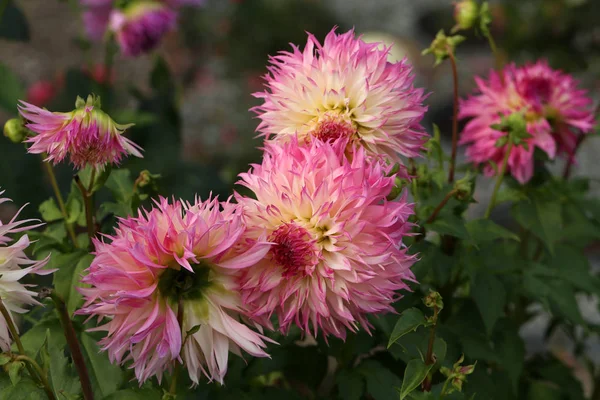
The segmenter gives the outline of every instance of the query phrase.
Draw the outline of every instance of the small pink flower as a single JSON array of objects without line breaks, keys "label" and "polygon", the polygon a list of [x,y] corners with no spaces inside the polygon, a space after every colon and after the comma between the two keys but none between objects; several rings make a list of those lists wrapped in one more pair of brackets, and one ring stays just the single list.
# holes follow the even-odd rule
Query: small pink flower
[{"label": "small pink flower", "polygon": [[284,332],[294,323],[305,331],[346,338],[346,330],[356,331],[360,323],[367,331],[371,327],[367,319],[368,314],[392,311],[392,303],[400,297],[397,290],[408,290],[407,281],[415,281],[410,268],[415,260],[402,245],[402,238],[408,234],[411,224],[407,222],[413,211],[405,196],[394,202],[385,201],[394,186],[395,176],[386,176],[388,168],[367,158],[365,148],[358,148],[351,162],[343,154],[347,144],[344,140],[328,143],[315,139],[302,147],[293,136],[290,142],[281,144],[267,142],[262,164],[253,166],[249,172],[240,174],[240,183],[251,190],[257,199],[236,195],[237,200],[244,211],[249,237],[259,238],[265,235],[272,246],[267,255],[255,265],[241,272],[240,286],[244,303],[249,307],[251,316],[267,325],[272,315],[277,315],[280,329]]},{"label": "small pink flower", "polygon": [[85,29],[88,36],[91,40],[98,41],[103,39],[107,29],[111,13],[114,6],[114,0],[80,0],[81,3],[84,9],[83,14],[83,20]]},{"label": "small pink flower", "polygon": [[236,277],[240,269],[248,267],[264,257],[270,246],[265,240],[249,241],[244,236],[245,229],[238,209],[229,203],[219,204],[216,199],[186,205],[176,200],[172,205],[163,197],[152,210],[120,221],[114,236],[108,236],[112,243],[95,240],[96,256],[82,282],[92,287],[80,289],[87,301],[78,314],[89,314],[107,322],[93,330],[107,331],[106,337],[100,341],[101,348],[107,351],[112,362],[122,364],[130,361],[140,384],[154,375],[160,381],[164,372],[183,359],[191,380],[197,385],[202,375],[222,383],[226,372],[229,351],[241,356],[241,349],[257,357],[266,357],[264,337],[240,322],[239,314],[244,312],[240,295],[236,290]]},{"label": "small pink flower", "polygon": [[253,109],[261,120],[257,130],[268,139],[288,141],[297,135],[301,143],[306,143],[314,137],[324,140],[346,139],[350,151],[356,144],[364,147],[368,155],[385,156],[392,162],[400,162],[400,156],[415,157],[419,155],[425,139],[425,134],[420,122],[426,110],[422,103],[424,99],[423,90],[414,88],[412,69],[406,60],[394,64],[387,61],[389,48],[381,50],[378,43],[365,43],[351,31],[337,35],[333,29],[322,44],[311,34],[303,51],[294,45],[292,53],[284,51],[270,58],[269,74],[265,75],[267,90],[253,95],[264,100],[263,104]]},{"label": "small pink flower", "polygon": [[172,30],[175,26],[177,18],[177,13],[164,4],[157,2],[142,1],[140,2],[134,2],[123,11],[115,10],[111,13],[109,24],[109,29],[115,34],[117,42],[123,55],[134,57],[152,50],[157,46],[166,33]]},{"label": "small pink flower", "polygon": [[22,101],[19,107],[19,111],[23,118],[29,122],[25,126],[36,134],[25,141],[32,144],[27,151],[33,154],[48,153],[47,161],[51,161],[55,164],[61,162],[69,155],[70,161],[79,170],[89,164],[96,168],[102,168],[108,163],[118,164],[124,156],[130,154],[138,157],[142,157],[139,146],[121,134],[133,124],[122,125],[115,122],[99,108],[99,99],[89,96],[87,100],[78,99],[75,110],[67,113],[51,112]]},{"label": "small pink flower", "polygon": [[506,115],[516,112],[524,113],[529,133],[532,137],[527,140],[528,149],[523,146],[516,146],[512,149],[508,162],[508,170],[520,183],[525,183],[532,177],[534,168],[534,149],[537,147],[546,153],[550,159],[554,159],[557,153],[573,156],[578,135],[592,132],[594,117],[590,106],[592,102],[585,90],[579,89],[577,82],[571,76],[560,71],[551,69],[544,60],[521,67],[510,65],[499,73],[491,72],[488,82],[476,77],[478,89],[476,94],[461,102],[459,118],[472,118],[466,125],[461,136],[460,143],[467,145],[466,156],[476,164],[484,164],[484,173],[489,176],[494,175],[494,170],[489,161],[500,164],[504,158],[506,147],[496,147],[496,143],[505,133],[492,129],[491,125],[499,123],[501,114]]},{"label": "small pink flower", "polygon": [[44,80],[40,80],[31,85],[27,90],[27,94],[26,97],[28,102],[40,107],[44,106],[50,102],[57,94],[57,85],[53,82]]},{"label": "small pink flower", "polygon": [[[28,312],[24,305],[41,305],[35,298],[38,294],[30,289],[33,285],[20,283],[19,280],[28,274],[46,275],[55,271],[42,269],[47,263],[49,257],[42,260],[31,260],[24,252],[31,243],[27,234],[22,235],[17,241],[11,244],[12,240],[9,235],[30,230],[40,226],[37,220],[16,220],[22,208],[17,213],[8,223],[4,224],[0,220],[0,298],[14,321],[12,313],[22,314]],[[10,351],[11,338],[5,318],[0,313],[0,351]],[[0,197],[0,204],[10,201],[9,199]],[[0,191],[1,197],[4,191]]]}]

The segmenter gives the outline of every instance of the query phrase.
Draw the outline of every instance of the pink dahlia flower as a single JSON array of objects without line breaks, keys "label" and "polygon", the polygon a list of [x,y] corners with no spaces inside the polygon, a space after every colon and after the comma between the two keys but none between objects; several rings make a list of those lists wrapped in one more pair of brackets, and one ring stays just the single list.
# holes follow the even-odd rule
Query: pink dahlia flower
[{"label": "pink dahlia flower", "polygon": [[109,29],[115,33],[117,42],[123,55],[134,57],[152,50],[157,46],[164,35],[175,27],[177,17],[177,13],[166,5],[159,2],[140,1],[132,3],[124,11],[114,10],[111,14],[109,24]]},{"label": "pink dahlia flower", "polygon": [[102,40],[107,29],[111,13],[114,6],[114,0],[79,0],[84,8],[83,14],[83,20],[85,29],[88,36],[91,40],[98,41]]},{"label": "pink dahlia flower", "polygon": [[94,329],[108,332],[100,344],[102,349],[107,351],[112,362],[122,364],[130,361],[140,384],[154,375],[160,380],[164,371],[183,359],[192,381],[197,384],[202,375],[222,383],[227,370],[228,352],[241,355],[241,350],[258,357],[265,357],[265,337],[255,332],[240,322],[240,313],[244,312],[240,295],[236,290],[236,277],[240,269],[248,267],[264,257],[270,246],[265,240],[249,241],[243,236],[245,231],[239,210],[228,203],[221,205],[214,199],[190,205],[177,201],[170,205],[166,199],[161,199],[152,210],[120,221],[114,236],[109,236],[111,243],[95,240],[96,256],[82,282],[92,287],[80,289],[86,300],[79,314],[89,314],[107,322]]},{"label": "pink dahlia flower", "polygon": [[387,61],[389,48],[381,50],[378,43],[365,43],[351,31],[337,35],[334,30],[329,33],[322,44],[310,33],[304,51],[293,45],[293,52],[282,52],[270,58],[269,74],[265,75],[267,90],[253,95],[264,100],[263,104],[253,109],[261,120],[257,129],[263,136],[277,140],[288,140],[297,135],[302,144],[315,137],[322,140],[346,139],[350,150],[357,144],[365,148],[368,155],[383,155],[393,162],[400,162],[399,156],[414,157],[419,154],[426,137],[420,122],[427,108],[422,105],[424,99],[423,90],[414,88],[412,69],[406,60],[394,64]]},{"label": "pink dahlia flower", "polygon": [[459,143],[467,145],[466,156],[476,164],[485,164],[484,173],[489,176],[494,175],[494,170],[489,161],[500,165],[505,155],[505,147],[496,147],[496,143],[505,133],[492,129],[491,125],[499,123],[502,115],[508,115],[517,112],[523,113],[527,122],[527,130],[532,137],[526,140],[528,147],[514,146],[509,157],[507,169],[520,183],[525,183],[532,177],[534,168],[534,149],[539,148],[553,160],[558,152],[571,156],[574,152],[578,135],[592,132],[594,117],[590,106],[592,102],[585,90],[578,88],[578,83],[571,76],[560,71],[551,69],[544,60],[521,67],[510,65],[499,73],[492,71],[488,82],[476,77],[478,89],[476,94],[461,102],[459,118],[473,118],[466,124]]},{"label": "pink dahlia flower", "polygon": [[394,202],[385,201],[394,186],[395,176],[385,176],[388,168],[367,158],[365,148],[357,149],[351,162],[343,154],[346,141],[326,143],[317,139],[306,145],[299,145],[297,138],[283,144],[267,142],[262,165],[253,165],[249,172],[241,174],[241,184],[252,190],[257,199],[237,196],[237,201],[244,210],[249,236],[258,238],[264,234],[273,245],[267,255],[254,266],[242,272],[240,283],[243,301],[250,309],[250,315],[266,324],[272,315],[277,315],[281,330],[285,332],[292,323],[296,323],[300,328],[315,335],[320,331],[342,338],[346,337],[346,330],[355,331],[360,323],[368,331],[367,314],[392,311],[391,303],[398,299],[397,289],[408,290],[407,282],[415,279],[410,269],[415,260],[402,245],[402,239],[410,229],[408,218],[414,211],[405,196]]},{"label": "pink dahlia flower", "polygon": [[[24,251],[28,248],[30,241],[28,235],[24,234],[15,243],[8,235],[26,231],[41,226],[34,220],[16,220],[22,208],[8,223],[4,224],[0,221],[0,298],[14,322],[12,314],[17,313],[22,314],[28,312],[24,305],[41,305],[35,298],[38,294],[29,288],[34,285],[23,284],[18,281],[26,275],[31,274],[46,275],[55,271],[41,269],[46,265],[48,258],[41,260],[30,260]],[[10,351],[11,340],[6,319],[0,313],[0,351]],[[0,191],[0,205],[11,200],[1,197],[4,191]]]},{"label": "pink dahlia flower", "polygon": [[69,156],[71,163],[77,168],[82,169],[88,164],[101,169],[108,163],[118,164],[124,156],[129,154],[142,158],[140,147],[121,134],[133,124],[124,125],[118,124],[99,108],[99,99],[89,96],[86,102],[79,98],[76,104],[76,109],[68,113],[52,112],[22,101],[19,107],[19,111],[23,118],[29,122],[25,126],[36,134],[25,141],[32,144],[27,151],[33,154],[47,153],[46,161],[51,161],[55,164],[60,162]]}]

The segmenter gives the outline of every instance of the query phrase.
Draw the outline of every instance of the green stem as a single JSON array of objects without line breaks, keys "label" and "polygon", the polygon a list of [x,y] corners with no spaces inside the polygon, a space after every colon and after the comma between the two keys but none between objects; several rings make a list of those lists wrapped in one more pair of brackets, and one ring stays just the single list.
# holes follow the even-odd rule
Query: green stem
[{"label": "green stem", "polygon": [[506,151],[500,170],[498,171],[498,175],[494,189],[491,197],[490,202],[484,216],[485,219],[489,218],[490,215],[495,205],[498,191],[503,181],[510,154],[513,146],[512,140],[509,137],[509,140]]},{"label": "green stem", "polygon": [[110,78],[112,74],[112,70],[114,61],[115,50],[114,52],[114,39],[112,35],[106,38],[105,52],[104,57],[104,64],[106,77],[105,84],[106,86],[110,86]]},{"label": "green stem", "polygon": [[67,231],[73,243],[76,248],[78,247],[77,241],[74,229],[72,224],[68,222],[69,216],[65,204],[64,200],[60,191],[52,165],[48,162],[42,161],[45,167],[53,189],[59,208],[64,219],[66,225]]},{"label": "green stem", "polygon": [[[431,365],[435,363],[433,356],[433,350],[435,341],[435,337],[437,322],[438,314],[439,310],[437,306],[434,306],[433,323],[431,327],[429,340],[428,344],[428,348],[425,360],[425,365]],[[432,381],[431,374],[428,375],[423,382],[423,391],[427,392],[431,391]]]},{"label": "green stem", "polygon": [[59,315],[67,343],[71,352],[72,358],[77,370],[81,384],[84,398],[86,400],[93,400],[94,397],[88,372],[74,328],[63,299],[54,291],[49,294],[55,305]]},{"label": "green stem", "polygon": [[19,355],[14,359],[18,361],[23,361],[27,363],[26,365],[31,365],[35,369],[39,376],[41,382],[44,388],[44,390],[49,400],[56,400],[54,393],[45,373],[36,361],[25,355]]},{"label": "green stem", "polygon": [[81,193],[84,200],[84,204],[86,217],[86,224],[91,248],[93,245],[93,239],[95,235],[95,230],[93,214],[93,209],[92,196],[84,186],[77,174],[74,177],[75,182]]},{"label": "green stem", "polygon": [[[0,299],[0,312],[4,318],[6,322],[9,331],[21,355],[26,355],[25,350],[19,336],[16,326],[15,326],[10,314],[6,308],[1,298]],[[37,379],[41,379],[36,374],[29,364],[27,364],[27,368],[29,373],[32,378]]]},{"label": "green stem", "polygon": [[485,35],[487,39],[495,60],[495,66],[498,71],[502,70],[503,65],[503,61],[496,44],[491,33],[487,33],[489,34]]},{"label": "green stem", "polygon": [[444,384],[441,391],[440,395],[440,399],[442,399],[446,394],[447,387],[450,381],[450,379],[447,379]]},{"label": "green stem", "polygon": [[458,105],[459,101],[458,94],[458,80],[457,65],[455,57],[452,51],[448,51],[449,60],[452,67],[453,85],[453,95],[454,99],[453,104],[452,136],[452,147],[450,164],[448,180],[449,184],[453,182],[455,169],[457,150],[458,134]]},{"label": "green stem", "polygon": [[[169,395],[175,400],[177,393],[177,379],[179,374],[180,364],[176,359],[174,369],[169,389]],[[178,301],[178,306],[177,319],[180,327],[182,326],[183,320],[183,302],[180,297]],[[182,334],[183,336],[183,331]]]}]

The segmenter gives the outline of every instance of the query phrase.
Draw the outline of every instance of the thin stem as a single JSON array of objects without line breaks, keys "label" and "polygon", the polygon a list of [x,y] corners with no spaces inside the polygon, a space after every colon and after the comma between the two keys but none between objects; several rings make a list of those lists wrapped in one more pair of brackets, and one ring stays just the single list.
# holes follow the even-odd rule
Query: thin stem
[{"label": "thin stem", "polygon": [[434,210],[427,220],[426,219],[425,224],[429,224],[433,222],[436,218],[439,213],[451,198],[457,193],[457,189],[454,189],[449,192],[446,195],[443,199]]},{"label": "thin stem", "polygon": [[[10,333],[21,355],[26,355],[25,350],[20,339],[17,329],[14,323],[10,314],[6,308],[1,298],[0,299],[0,312],[5,320]],[[38,378],[35,373],[29,365],[27,365],[28,371],[32,378]]]},{"label": "thin stem", "polygon": [[66,209],[65,203],[59,188],[57,182],[52,165],[48,162],[42,161],[45,167],[49,178],[62,215],[65,221],[67,231],[73,243],[76,248],[78,247],[77,241],[74,229],[72,224],[68,222],[69,217],[68,213]]},{"label": "thin stem", "polygon": [[[172,398],[176,398],[177,392],[177,379],[179,374],[180,364],[176,359],[174,369],[169,389],[169,394]],[[183,302],[181,298],[179,298],[178,305],[177,319],[180,327],[182,326],[183,320]],[[183,336],[183,331],[182,334]]]},{"label": "thin stem", "polygon": [[442,399],[446,394],[447,387],[450,381],[450,379],[447,379],[444,384],[441,391],[440,395],[440,399]]},{"label": "thin stem", "polygon": [[[438,307],[434,305],[433,324],[431,327],[429,340],[428,344],[428,348],[425,360],[425,365],[431,365],[435,363],[435,360],[433,356],[433,351],[435,340],[435,336],[437,323],[437,319],[439,311]],[[432,382],[432,378],[429,373],[423,382],[423,391],[427,392],[431,391]]]},{"label": "thin stem", "polygon": [[41,382],[43,386],[45,392],[49,400],[56,400],[54,393],[45,373],[36,361],[25,355],[19,355],[14,359],[18,361],[23,361],[27,363],[26,365],[31,365],[36,371],[39,376]]},{"label": "thin stem", "polygon": [[500,169],[492,195],[490,202],[483,218],[489,218],[491,212],[495,205],[496,201],[497,194],[503,180],[511,151],[513,146],[512,140],[509,139],[504,159]]},{"label": "thin stem", "polygon": [[494,56],[496,70],[501,70],[503,66],[503,61],[496,44],[491,33],[490,33],[486,35],[489,45]]},{"label": "thin stem", "polygon": [[85,211],[86,215],[86,222],[90,246],[93,246],[93,239],[95,235],[95,229],[93,215],[93,210],[92,199],[91,195],[84,186],[77,174],[74,177],[75,182],[81,193],[84,200]]},{"label": "thin stem", "polygon": [[453,83],[454,90],[453,91],[453,110],[452,133],[452,147],[450,164],[448,180],[449,184],[453,182],[455,169],[457,149],[458,135],[458,80],[457,65],[455,57],[452,51],[448,52],[450,62],[452,67]]},{"label": "thin stem", "polygon": [[572,154],[568,157],[567,162],[567,163],[563,172],[563,179],[567,180],[570,176],[572,171],[572,165],[574,164],[575,160],[575,156],[585,137],[585,135],[581,134],[580,135],[577,140],[575,147]]},{"label": "thin stem", "polygon": [[93,395],[89,375],[73,325],[64,302],[60,296],[53,290],[50,295],[57,309],[63,328],[66,340],[68,345],[75,365],[78,373],[82,388],[84,400],[93,400]]},{"label": "thin stem", "polygon": [[110,86],[110,78],[112,74],[112,70],[114,59],[115,54],[114,49],[113,37],[112,35],[108,37],[107,36],[106,41],[104,59],[104,66],[106,79],[105,82],[106,86]]},{"label": "thin stem", "polygon": [[87,191],[91,195],[94,184],[94,183],[96,176],[96,168],[93,168],[91,173],[90,180],[87,190]]}]

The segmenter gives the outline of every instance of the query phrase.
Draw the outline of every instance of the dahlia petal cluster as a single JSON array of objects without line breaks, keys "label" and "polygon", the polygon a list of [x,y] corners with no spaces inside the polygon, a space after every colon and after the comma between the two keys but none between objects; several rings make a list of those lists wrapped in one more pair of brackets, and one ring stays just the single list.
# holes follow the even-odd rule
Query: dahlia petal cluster
[{"label": "dahlia petal cluster", "polygon": [[84,8],[83,17],[87,32],[90,39],[98,41],[104,38],[107,32],[114,34],[122,54],[126,56],[134,57],[150,51],[157,47],[164,35],[175,28],[179,9],[185,6],[201,6],[205,0],[140,0],[128,2],[125,7],[117,7],[118,3],[114,0],[80,0]]},{"label": "dahlia petal cluster", "polygon": [[78,313],[93,316],[106,323],[94,329],[108,332],[100,342],[101,348],[108,352],[111,361],[119,364],[130,363],[140,384],[154,375],[160,380],[164,372],[183,359],[191,380],[197,384],[202,375],[222,383],[226,372],[229,351],[241,356],[242,350],[256,357],[265,357],[265,337],[241,323],[240,316],[245,310],[236,287],[236,277],[242,269],[249,267],[265,256],[269,249],[269,243],[259,238],[251,242],[245,236],[245,227],[238,207],[212,199],[192,204],[177,201],[170,203],[162,197],[148,213],[140,211],[138,216],[120,220],[114,236],[107,236],[111,243],[95,240],[95,258],[82,281],[92,287],[79,288],[86,301]]},{"label": "dahlia petal cluster", "polygon": [[86,102],[79,98],[77,108],[70,112],[52,112],[22,101],[19,107],[20,114],[27,122],[26,127],[36,134],[25,141],[31,144],[27,152],[35,154],[47,154],[46,161],[51,161],[56,164],[62,161],[68,156],[70,161],[76,168],[81,169],[88,165],[98,168],[102,168],[108,163],[118,164],[125,155],[132,155],[142,158],[141,147],[122,135],[132,124],[126,125],[118,124],[99,108],[98,100],[90,96]]},{"label": "dahlia petal cluster", "polygon": [[528,133],[533,136],[526,141],[529,146],[514,146],[508,160],[507,170],[521,183],[525,183],[532,177],[534,169],[534,149],[538,148],[546,153],[550,159],[554,159],[558,153],[571,157],[574,153],[578,135],[592,132],[594,117],[591,107],[592,101],[585,90],[578,88],[578,82],[569,75],[557,70],[552,70],[544,60],[520,67],[510,65],[500,72],[491,72],[488,82],[476,77],[478,89],[474,95],[461,102],[459,118],[470,118],[461,135],[460,143],[468,146],[466,150],[467,157],[475,164],[484,164],[484,173],[489,176],[494,175],[494,170],[489,161],[500,164],[505,156],[506,147],[496,147],[496,141],[505,134],[490,127],[500,122],[501,116],[519,112],[525,115]]},{"label": "dahlia petal cluster", "polygon": [[[48,258],[41,260],[32,260],[24,253],[31,243],[27,234],[22,235],[18,240],[13,242],[9,235],[30,230],[40,226],[36,220],[16,220],[22,208],[6,225],[0,221],[0,299],[13,319],[12,313],[22,314],[27,312],[26,305],[41,305],[35,298],[38,294],[30,289],[32,285],[19,283],[21,279],[28,274],[48,275],[55,270],[44,270],[43,267],[47,264]],[[10,351],[11,340],[6,319],[0,313],[0,351]],[[0,191],[0,205],[11,200],[2,197],[4,191]]]},{"label": "dahlia petal cluster", "polygon": [[271,316],[277,316],[280,329],[284,332],[294,323],[306,332],[330,334],[345,339],[347,329],[355,332],[360,324],[369,331],[368,314],[393,310],[391,304],[401,296],[395,291],[409,289],[406,282],[415,280],[410,268],[416,260],[401,243],[411,227],[408,219],[414,210],[404,197],[389,203],[386,198],[394,186],[395,175],[387,176],[388,167],[369,158],[365,148],[356,148],[351,161],[343,155],[347,141],[325,142],[315,139],[308,144],[302,144],[294,137],[288,143],[267,142],[262,164],[253,166],[249,172],[241,174],[240,184],[250,189],[257,198],[236,197],[244,211],[249,237],[259,238],[265,235],[272,246],[264,258],[241,273],[240,286],[244,303],[248,306],[251,317],[268,326]]},{"label": "dahlia petal cluster", "polygon": [[385,156],[393,163],[400,162],[400,155],[407,157],[416,157],[423,146],[425,134],[420,122],[426,110],[422,103],[425,97],[422,89],[414,88],[412,69],[406,60],[395,63],[387,62],[389,48],[380,49],[380,43],[365,43],[351,31],[338,35],[334,29],[326,37],[322,45],[311,33],[303,50],[294,45],[292,52],[284,51],[270,58],[269,74],[265,75],[267,90],[253,94],[264,102],[253,109],[261,121],[257,130],[268,139],[288,141],[296,135],[303,144],[315,138],[325,140],[346,139],[349,152],[356,146],[364,147],[368,155]]}]

